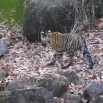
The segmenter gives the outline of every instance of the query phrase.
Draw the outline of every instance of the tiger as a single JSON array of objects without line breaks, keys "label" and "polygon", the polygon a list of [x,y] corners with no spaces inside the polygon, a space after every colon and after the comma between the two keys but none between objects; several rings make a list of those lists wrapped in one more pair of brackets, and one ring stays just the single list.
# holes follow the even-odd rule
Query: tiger
[{"label": "tiger", "polygon": [[[49,65],[54,65],[57,59],[61,65],[61,69],[65,69],[72,65],[73,61],[74,54],[79,50],[83,55],[83,57],[87,58],[88,64],[88,69],[93,69],[93,65],[94,65],[92,58],[89,52],[86,44],[85,35],[82,35],[86,32],[72,33],[66,33],[54,32],[48,31],[50,32],[44,33],[42,30],[40,34],[41,36],[41,40],[42,44],[46,46],[47,45],[52,47],[52,50],[53,52],[51,60],[46,64]],[[62,56],[63,58],[63,54],[64,52],[68,52],[67,53],[69,57],[68,63],[64,63]]]}]

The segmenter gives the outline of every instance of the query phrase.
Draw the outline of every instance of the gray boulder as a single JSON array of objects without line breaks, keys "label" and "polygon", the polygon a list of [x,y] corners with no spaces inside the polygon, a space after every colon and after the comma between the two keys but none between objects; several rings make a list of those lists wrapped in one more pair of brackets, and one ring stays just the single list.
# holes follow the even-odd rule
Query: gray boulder
[{"label": "gray boulder", "polygon": [[5,78],[5,71],[1,69],[0,70],[0,81],[4,76]]},{"label": "gray boulder", "polygon": [[103,84],[102,84],[98,81],[93,81],[88,85],[87,86],[84,90],[83,97],[89,101],[94,100],[92,99],[98,97],[102,92],[103,94]]},{"label": "gray boulder", "polygon": [[23,89],[14,91],[10,92],[11,91],[7,92],[8,91],[4,92],[1,92],[0,95],[0,103],[53,103],[53,94],[46,89],[42,87],[33,87],[35,88]]},{"label": "gray boulder", "polygon": [[[26,35],[27,39],[31,41],[39,41],[40,37],[39,35],[40,31],[44,31],[50,29],[52,31],[66,32],[70,31],[74,24],[78,23],[79,22],[83,22],[84,20],[85,19],[89,21],[89,28],[87,29],[90,29],[94,18],[102,17],[102,8],[101,10],[103,0],[95,0],[95,2],[91,2],[91,0],[72,0],[26,0],[25,10],[24,17],[23,27],[24,35]],[[76,28],[76,25],[75,26]]]},{"label": "gray boulder", "polygon": [[19,89],[29,88],[32,87],[37,86],[46,88],[48,91],[52,92],[54,96],[58,97],[62,95],[63,93],[67,91],[68,86],[70,83],[66,77],[58,75],[59,74],[44,74],[38,77],[32,77],[28,79],[27,78],[19,80],[14,81],[10,83],[9,83],[5,89],[7,91],[11,91]]},{"label": "gray boulder", "polygon": [[68,92],[67,92],[63,95],[64,101],[66,103],[82,103],[81,100],[81,95],[71,94]]},{"label": "gray boulder", "polygon": [[0,57],[4,56],[6,54],[7,50],[7,48],[3,41],[0,40]]},{"label": "gray boulder", "polygon": [[5,91],[15,91],[15,90],[27,88],[34,87],[34,86],[36,83],[35,78],[21,78],[23,79],[15,80],[11,82],[5,87]]},{"label": "gray boulder", "polygon": [[[73,10],[74,9],[70,7],[70,3],[69,0],[27,0],[26,8],[25,9],[24,18],[23,27],[24,35],[26,35],[27,39],[31,41],[36,41],[40,40],[40,36],[39,35],[40,31],[45,31],[49,29],[49,30],[54,31],[66,32],[69,31],[71,26],[70,26],[73,21],[74,15]],[[70,9],[70,13],[69,11]]]},{"label": "gray boulder", "polygon": [[51,74],[46,74],[42,75],[38,81],[39,86],[43,86],[44,87],[50,91],[52,92],[55,97],[59,97],[65,93],[67,90],[69,84],[70,86],[70,81],[64,76],[62,76],[57,74],[53,74],[49,73]]},{"label": "gray boulder", "polygon": [[64,71],[60,70],[62,71],[58,71],[58,74],[62,75],[66,77],[67,77],[70,82],[75,84],[76,85],[82,85],[84,83],[82,79],[73,71],[66,70]]},{"label": "gray boulder", "polygon": [[96,98],[91,102],[89,103],[103,103],[103,96],[99,96]]}]

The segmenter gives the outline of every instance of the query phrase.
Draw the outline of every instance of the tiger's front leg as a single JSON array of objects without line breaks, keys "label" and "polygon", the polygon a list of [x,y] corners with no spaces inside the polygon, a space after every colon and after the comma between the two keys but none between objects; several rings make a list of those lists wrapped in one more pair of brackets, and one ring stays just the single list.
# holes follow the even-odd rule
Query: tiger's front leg
[{"label": "tiger's front leg", "polygon": [[63,66],[62,69],[65,69],[72,65],[73,61],[73,56],[69,56],[69,59],[66,64],[65,62]]},{"label": "tiger's front leg", "polygon": [[59,62],[61,66],[61,69],[63,69],[64,64],[63,60],[62,56],[63,58],[63,54],[64,53],[61,52],[57,53],[58,57],[57,57]]},{"label": "tiger's front leg", "polygon": [[46,64],[48,65],[51,66],[49,65],[54,65],[56,61],[56,52],[53,52],[51,60]]},{"label": "tiger's front leg", "polygon": [[63,53],[61,52],[58,53],[58,58],[61,65],[61,69],[65,69],[69,67],[71,64],[72,66],[73,60],[73,56],[75,55],[71,54],[73,55],[69,55],[69,59],[67,63],[64,63],[63,58],[62,59]]},{"label": "tiger's front leg", "polygon": [[53,53],[51,61],[47,64],[50,66],[50,65],[54,65],[54,64],[56,61],[57,59],[61,65],[61,69],[63,69],[63,65],[64,65],[62,57],[63,56],[63,52],[59,50]]}]

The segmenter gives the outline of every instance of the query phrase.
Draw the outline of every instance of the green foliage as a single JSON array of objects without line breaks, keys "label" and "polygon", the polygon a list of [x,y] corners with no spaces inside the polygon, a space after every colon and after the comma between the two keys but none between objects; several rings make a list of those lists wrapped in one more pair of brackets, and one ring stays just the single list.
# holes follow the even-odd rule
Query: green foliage
[{"label": "green foliage", "polygon": [[25,0],[0,0],[0,21],[7,21],[7,20],[11,23],[15,22],[15,21],[20,23],[22,20],[23,16],[23,12],[24,4]]}]

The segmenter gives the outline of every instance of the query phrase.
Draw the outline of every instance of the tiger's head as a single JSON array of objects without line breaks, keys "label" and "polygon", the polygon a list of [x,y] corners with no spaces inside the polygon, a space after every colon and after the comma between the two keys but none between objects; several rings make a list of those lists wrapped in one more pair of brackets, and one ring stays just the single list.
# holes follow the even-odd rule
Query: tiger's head
[{"label": "tiger's head", "polygon": [[49,29],[46,33],[42,31],[40,33],[41,40],[41,44],[44,46],[50,46],[51,44],[52,37],[52,33]]}]

